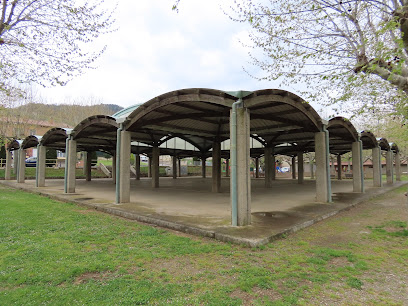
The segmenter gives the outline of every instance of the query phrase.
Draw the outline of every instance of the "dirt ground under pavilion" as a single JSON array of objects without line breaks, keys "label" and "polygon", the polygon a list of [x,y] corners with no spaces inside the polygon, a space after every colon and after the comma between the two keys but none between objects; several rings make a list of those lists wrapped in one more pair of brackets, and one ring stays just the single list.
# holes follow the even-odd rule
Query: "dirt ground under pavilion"
[{"label": "dirt ground under pavilion", "polygon": [[94,179],[89,182],[80,179],[76,179],[76,193],[70,194],[64,194],[64,180],[46,179],[46,187],[35,188],[35,180],[27,180],[20,185],[14,181],[0,181],[4,185],[46,195],[58,200],[76,203],[97,210],[131,219],[197,235],[210,237],[220,240],[252,246],[258,246],[274,240],[286,234],[296,231],[351,207],[363,201],[404,185],[408,182],[395,182],[391,185],[384,184],[382,188],[374,188],[372,180],[365,180],[366,193],[353,193],[352,180],[332,180],[333,203],[328,204],[315,202],[316,185],[314,180],[305,180],[303,184],[298,184],[297,180],[287,179],[274,180],[272,188],[264,188],[264,179],[252,179],[252,222],[251,226],[237,227],[231,227],[231,208],[229,192],[229,178],[223,178],[221,193],[211,193],[211,178],[191,177],[183,177],[174,179],[163,176],[160,180],[160,188],[151,188],[151,178],[143,178],[139,181],[131,180],[131,202],[124,204],[115,204],[115,185],[111,179]]}]

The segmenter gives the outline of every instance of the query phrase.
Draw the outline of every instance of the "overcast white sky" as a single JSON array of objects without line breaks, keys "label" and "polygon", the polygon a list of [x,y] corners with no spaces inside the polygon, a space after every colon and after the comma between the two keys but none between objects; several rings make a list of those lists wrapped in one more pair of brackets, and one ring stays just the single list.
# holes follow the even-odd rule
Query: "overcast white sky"
[{"label": "overcast white sky", "polygon": [[41,95],[45,97],[49,103],[62,103],[67,98],[76,99],[81,97],[86,98],[90,96],[99,98],[105,103],[112,103],[125,107],[138,103],[142,103],[163,93],[182,88],[211,88],[225,90],[254,90],[266,88],[278,88],[278,83],[255,80],[246,73],[242,67],[250,69],[255,73],[262,73],[251,65],[247,50],[238,40],[248,41],[247,34],[249,27],[245,24],[233,22],[223,12],[219,5],[227,9],[233,0],[186,0],[181,2],[178,14],[170,9],[175,0],[120,0],[116,16],[118,31],[103,37],[101,41],[107,44],[107,50],[97,62],[97,68],[72,81],[67,86],[41,90]]}]

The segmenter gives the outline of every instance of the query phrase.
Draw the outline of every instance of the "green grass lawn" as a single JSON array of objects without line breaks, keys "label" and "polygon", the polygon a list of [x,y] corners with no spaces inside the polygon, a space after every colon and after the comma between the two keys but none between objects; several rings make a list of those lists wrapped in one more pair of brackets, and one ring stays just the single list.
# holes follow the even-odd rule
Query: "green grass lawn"
[{"label": "green grass lawn", "polygon": [[[65,169],[63,168],[56,169],[52,168],[46,168],[46,178],[64,178],[65,173]],[[36,168],[34,167],[27,167],[25,170],[26,178],[35,178],[36,174]],[[107,177],[106,176],[103,172],[92,168],[91,173],[92,177],[97,178]],[[76,169],[76,177],[79,178],[85,178],[85,175],[83,173],[83,169]],[[0,178],[4,178],[5,174],[5,169],[0,169]],[[12,170],[11,178],[15,180],[15,175]]]},{"label": "green grass lawn", "polygon": [[192,237],[153,227],[31,194],[0,186],[0,305],[81,305],[85,304],[102,305],[134,304],[219,305],[238,305],[245,304],[266,305],[307,305],[325,302],[329,304],[387,304],[404,305],[406,295],[391,291],[399,289],[390,279],[384,287],[385,275],[394,274],[393,279],[407,279],[408,261],[408,238],[404,220],[400,219],[405,208],[404,188],[359,206],[351,210],[263,247],[252,249],[219,242],[209,239]]}]

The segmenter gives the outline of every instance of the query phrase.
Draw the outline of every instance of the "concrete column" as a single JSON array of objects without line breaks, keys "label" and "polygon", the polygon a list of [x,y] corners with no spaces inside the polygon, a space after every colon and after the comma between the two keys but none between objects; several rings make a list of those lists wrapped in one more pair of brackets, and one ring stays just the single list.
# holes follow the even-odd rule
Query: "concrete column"
[{"label": "concrete column", "polygon": [[115,151],[112,157],[112,179],[114,184],[116,184],[116,169],[117,165],[116,164],[117,156],[116,151]]},{"label": "concrete column", "polygon": [[152,149],[151,168],[152,166],[152,187],[154,188],[158,188],[159,186],[159,156],[160,152],[159,151],[159,147],[155,146]]},{"label": "concrete column", "polygon": [[152,156],[149,156],[148,161],[148,177],[151,178],[152,176]]},{"label": "concrete column", "polygon": [[311,159],[310,161],[310,169],[311,179],[314,179],[315,178],[314,173],[314,163]]},{"label": "concrete column", "polygon": [[387,184],[393,184],[393,176],[392,172],[393,164],[393,153],[390,149],[386,154],[386,168]]},{"label": "concrete column", "polygon": [[141,175],[140,164],[140,154],[135,154],[135,166],[136,176],[136,180],[140,180]]},{"label": "concrete column", "polygon": [[40,145],[39,147],[38,145],[37,158],[37,163],[36,165],[38,168],[36,172],[37,176],[36,181],[36,187],[44,187],[45,185],[45,179],[46,159],[46,152],[47,148],[44,146]]},{"label": "concrete column", "polygon": [[69,141],[68,139],[68,147],[69,145],[67,160],[68,158],[67,169],[67,193],[75,193],[76,181],[76,174],[77,152],[77,142],[74,140],[70,139]]},{"label": "concrete column", "polygon": [[258,178],[259,178],[259,157],[256,157],[255,160],[255,169],[256,167],[255,172],[255,177]]},{"label": "concrete column", "polygon": [[5,176],[5,180],[10,180],[11,178],[11,171],[12,155],[10,150],[6,149],[6,159]]},{"label": "concrete column", "polygon": [[181,165],[181,159],[178,159],[178,176],[181,177],[182,176]]},{"label": "concrete column", "polygon": [[264,149],[265,175],[265,187],[268,188],[272,187],[272,184],[273,176],[275,172],[275,167],[272,156],[272,148],[266,147]]},{"label": "concrete column", "polygon": [[119,189],[117,186],[119,193],[119,203],[130,203],[130,166],[131,144],[131,136],[130,132],[126,131],[121,131],[120,134],[121,139],[120,140],[120,152],[118,165],[119,169],[119,175],[118,179],[120,180],[115,184],[119,185]]},{"label": "concrete column", "polygon": [[331,202],[331,189],[330,172],[329,157],[327,152],[329,144],[328,139],[325,132],[317,132],[315,135],[315,149],[316,171],[316,202]]},{"label": "concrete column", "polygon": [[361,150],[360,145],[362,144],[358,141],[352,143],[352,150],[353,180],[353,192],[364,192],[363,180],[362,175],[362,161]]},{"label": "concrete column", "polygon": [[226,162],[226,177],[229,177],[230,176],[229,165],[229,160],[227,157]]},{"label": "concrete column", "polygon": [[382,177],[381,168],[381,152],[380,147],[376,147],[372,149],[372,153],[373,171],[373,186],[376,187],[382,187],[382,180],[381,175]]},{"label": "concrete column", "polygon": [[19,152],[18,150],[14,150],[13,153],[13,172],[17,177],[18,167],[18,158]]},{"label": "concrete column", "polygon": [[294,155],[292,158],[292,179],[296,179],[296,158]]},{"label": "concrete column", "polygon": [[249,110],[242,108],[238,108],[237,111],[237,189],[238,211],[238,226],[243,226],[251,224],[251,189],[250,166],[250,123]]},{"label": "concrete column", "polygon": [[85,177],[86,177],[86,181],[91,181],[91,169],[92,165],[91,156],[91,152],[84,152],[84,167],[83,169]]},{"label": "concrete column", "polygon": [[201,159],[202,173],[202,177],[205,178],[206,178],[206,158],[203,156]]},{"label": "concrete column", "polygon": [[26,152],[25,150],[20,148],[18,151],[19,156],[18,165],[17,179],[17,183],[24,183],[25,181],[25,166]]},{"label": "concrete column", "polygon": [[303,184],[304,180],[304,167],[303,152],[298,152],[297,156],[298,158],[298,184]]},{"label": "concrete column", "polygon": [[177,177],[177,156],[173,155],[175,156],[172,156],[172,171],[173,179],[176,179]]},{"label": "concrete column", "polygon": [[342,171],[341,156],[339,153],[337,156],[337,164],[338,168],[337,175],[338,180],[342,180]]},{"label": "concrete column", "polygon": [[398,151],[395,155],[395,167],[396,177],[396,181],[401,181],[401,163],[400,154]]},{"label": "concrete column", "polygon": [[272,154],[271,160],[271,164],[272,170],[271,172],[272,180],[276,180],[276,158],[274,154]]},{"label": "concrete column", "polygon": [[212,159],[212,192],[220,192],[221,190],[221,145],[219,141],[215,141],[213,142]]}]

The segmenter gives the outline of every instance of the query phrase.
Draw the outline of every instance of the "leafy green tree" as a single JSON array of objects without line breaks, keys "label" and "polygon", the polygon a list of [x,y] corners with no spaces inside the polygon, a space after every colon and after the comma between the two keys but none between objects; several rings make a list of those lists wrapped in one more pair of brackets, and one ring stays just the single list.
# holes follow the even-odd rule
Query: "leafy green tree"
[{"label": "leafy green tree", "polygon": [[249,23],[252,28],[250,37],[256,50],[262,50],[262,55],[252,52],[253,62],[265,72],[264,80],[281,80],[284,85],[307,84],[309,89],[304,91],[309,97],[322,101],[324,90],[331,94],[325,99],[330,103],[341,101],[358,101],[365,102],[360,109],[364,110],[376,101],[393,107],[406,115],[408,87],[408,0],[298,0],[290,1],[276,0],[264,1],[234,0],[235,4],[231,18],[237,21]]},{"label": "leafy green tree", "polygon": [[0,89],[8,93],[15,83],[27,83],[34,82],[45,86],[62,85],[88,68],[92,67],[92,63],[105,49],[92,53],[87,46],[102,34],[111,31],[114,21],[112,14],[114,10],[104,9],[104,0],[85,0],[81,1],[69,0],[0,0]]}]

